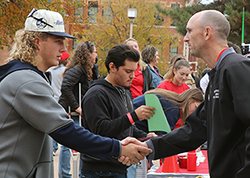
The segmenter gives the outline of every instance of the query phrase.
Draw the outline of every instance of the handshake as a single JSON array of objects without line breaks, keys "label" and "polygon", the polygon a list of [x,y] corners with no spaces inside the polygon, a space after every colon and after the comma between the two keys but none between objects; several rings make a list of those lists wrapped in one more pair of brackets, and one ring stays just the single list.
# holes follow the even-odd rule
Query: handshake
[{"label": "handshake", "polygon": [[144,157],[148,155],[148,154],[152,152],[152,150],[148,148],[147,144],[145,142],[141,142],[135,138],[127,137],[127,138],[121,141],[122,149],[121,155],[118,161],[128,166],[132,165],[130,164],[135,164],[139,162],[139,161],[144,159]]}]

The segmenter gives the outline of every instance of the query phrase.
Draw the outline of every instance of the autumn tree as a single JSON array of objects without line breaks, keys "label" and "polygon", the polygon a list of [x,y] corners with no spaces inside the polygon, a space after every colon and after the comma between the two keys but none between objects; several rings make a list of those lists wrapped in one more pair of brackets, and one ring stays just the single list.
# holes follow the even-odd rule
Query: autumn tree
[{"label": "autumn tree", "polygon": [[54,11],[56,11],[62,14],[65,22],[70,22],[70,24],[73,24],[73,29],[78,30],[79,26],[80,27],[78,22],[76,21],[81,17],[76,17],[74,13],[71,13],[72,11],[85,4],[81,1],[73,1],[51,0],[31,0],[33,1],[27,0],[2,0],[0,4],[0,49],[4,46],[11,46],[13,42],[13,38],[17,30],[24,28],[24,24],[27,17],[29,13],[33,8],[40,9],[48,9]]},{"label": "autumn tree", "polygon": [[98,64],[100,65],[99,69],[102,74],[106,74],[106,69],[104,65],[105,58],[110,48],[117,44],[122,43],[129,37],[130,23],[129,19],[127,16],[127,12],[129,8],[137,9],[137,17],[134,21],[133,26],[133,37],[139,42],[140,50],[143,50],[146,45],[152,45],[159,49],[159,53],[161,57],[159,63],[160,70],[164,72],[168,66],[167,63],[170,60],[165,56],[168,51],[169,42],[174,43],[178,42],[180,35],[175,36],[171,35],[168,28],[170,24],[163,21],[164,19],[162,14],[158,12],[153,2],[148,0],[118,0],[114,1],[106,1],[98,5],[98,14],[94,17],[96,21],[95,23],[88,23],[92,20],[88,18],[88,22],[85,25],[82,30],[78,32],[78,36],[82,36],[82,41],[78,41],[80,42],[88,40],[95,42],[100,60],[99,60]]},{"label": "autumn tree", "polygon": [[[103,3],[98,5],[98,13],[94,16],[88,16],[91,13],[90,4],[84,4],[85,0],[73,0],[69,1],[59,0],[35,0],[31,1],[27,0],[7,0],[1,2],[0,21],[0,48],[4,46],[11,46],[13,42],[13,38],[17,30],[24,28],[24,22],[32,8],[53,10],[62,14],[65,22],[69,27],[70,33],[78,37],[74,44],[76,45],[87,40],[93,41],[96,45],[99,55],[99,59],[102,59],[97,63],[101,66],[99,68],[102,74],[106,74],[106,70],[104,63],[105,58],[110,48],[119,43],[122,43],[129,37],[130,23],[127,13],[128,8],[133,8],[137,9],[137,17],[133,24],[133,36],[139,43],[141,51],[147,45],[153,45],[159,49],[159,54],[161,57],[159,64],[160,71],[164,74],[165,70],[168,66],[167,63],[169,60],[169,44],[176,45],[182,35],[174,35],[170,33],[169,23],[165,21],[163,14],[158,12],[156,8],[153,0],[118,0],[114,1],[106,0],[100,1]],[[89,1],[93,3],[98,1]]]}]

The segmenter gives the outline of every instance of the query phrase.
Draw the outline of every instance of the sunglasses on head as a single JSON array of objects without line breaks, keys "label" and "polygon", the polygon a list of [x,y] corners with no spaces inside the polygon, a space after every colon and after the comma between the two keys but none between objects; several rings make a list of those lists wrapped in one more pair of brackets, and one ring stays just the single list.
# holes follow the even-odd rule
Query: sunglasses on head
[{"label": "sunglasses on head", "polygon": [[90,49],[90,46],[89,41],[86,41],[85,44],[87,45],[87,49]]}]

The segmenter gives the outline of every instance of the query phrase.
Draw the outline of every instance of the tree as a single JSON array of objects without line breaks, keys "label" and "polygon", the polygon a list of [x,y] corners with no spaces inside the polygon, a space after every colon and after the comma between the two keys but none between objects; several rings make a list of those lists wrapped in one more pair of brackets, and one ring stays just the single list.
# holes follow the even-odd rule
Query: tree
[{"label": "tree", "polygon": [[241,46],[242,23],[242,17],[243,7],[245,7],[245,34],[244,32],[245,43],[250,43],[250,9],[250,1],[248,0],[219,0],[212,3],[206,5],[198,3],[198,4],[191,6],[184,7],[179,9],[165,9],[158,4],[157,3],[156,7],[159,11],[165,15],[169,16],[173,19],[172,20],[176,21],[177,30],[180,34],[185,35],[186,31],[185,28],[189,18],[194,14],[199,11],[203,10],[214,9],[219,11],[225,14],[231,25],[231,29],[230,34],[228,40],[240,46]]},{"label": "tree", "polygon": [[11,47],[10,46],[12,45],[14,36],[16,31],[20,29],[24,28],[24,24],[27,17],[29,13],[33,8],[42,9],[48,9],[54,11],[56,11],[62,14],[64,18],[64,21],[68,21],[73,25],[75,29],[79,28],[79,23],[77,23],[78,18],[80,17],[76,17],[73,12],[73,14],[69,14],[76,8],[83,5],[84,3],[80,1],[72,1],[50,0],[52,1],[46,0],[31,0],[33,1],[27,0],[2,0],[0,4],[0,49],[1,49],[5,46]]},{"label": "tree", "polygon": [[[244,42],[249,44],[250,42],[250,12],[249,14],[250,6],[250,1],[248,0],[218,0],[213,3],[206,5],[205,5],[198,2],[195,5],[183,7],[179,9],[167,9],[163,8],[160,4],[156,4],[156,8],[163,14],[167,16],[170,16],[172,20],[176,22],[176,29],[180,34],[184,36],[186,33],[186,25],[190,17],[196,13],[203,10],[207,10],[211,9],[220,11],[221,12],[226,16],[229,21],[231,26],[231,30],[229,35],[228,40],[234,43],[239,46],[241,46],[241,42],[242,28],[242,20],[243,6],[245,9],[245,23],[244,38]],[[206,68],[206,65],[203,60],[197,59],[198,64],[197,67],[198,71],[198,75],[201,75],[201,71]]]},{"label": "tree", "polygon": [[159,63],[160,70],[164,72],[168,66],[167,63],[169,59],[164,57],[168,50],[169,43],[177,43],[181,35],[175,36],[171,35],[168,28],[169,24],[163,22],[163,15],[157,11],[154,4],[152,1],[144,0],[117,0],[112,2],[110,1],[104,3],[99,6],[98,12],[95,18],[96,18],[97,23],[87,23],[91,20],[89,18],[86,23],[82,30],[78,32],[78,35],[82,37],[82,41],[90,40],[95,42],[100,60],[98,62],[101,74],[105,75],[107,71],[104,65],[105,58],[109,49],[115,45],[119,43],[123,43],[129,36],[130,22],[127,16],[127,12],[128,8],[132,8],[137,9],[137,17],[134,22],[133,27],[133,36],[139,43],[141,51],[147,45],[152,45],[159,49],[159,53],[162,57]]},{"label": "tree", "polygon": [[[101,74],[106,75],[106,69],[104,65],[105,58],[109,49],[119,43],[123,43],[129,36],[130,22],[127,13],[128,8],[134,8],[138,10],[138,15],[133,24],[133,36],[139,43],[141,51],[147,45],[152,45],[159,49],[159,54],[161,57],[159,64],[160,71],[164,73],[168,66],[169,44],[176,45],[182,35],[175,35],[171,34],[168,23],[164,20],[163,14],[159,13],[152,0],[115,0],[117,1],[106,0],[102,1],[103,3],[98,5],[96,16],[89,17],[92,12],[90,8],[91,4],[84,4],[82,0],[67,1],[63,0],[35,0],[31,1],[27,0],[7,0],[1,2],[0,21],[0,48],[4,46],[11,46],[13,42],[13,38],[17,30],[24,28],[25,19],[32,8],[53,10],[62,14],[68,29],[70,29],[70,33],[78,37],[75,43],[81,43],[87,40],[93,41],[96,45],[99,56],[99,62]],[[98,1],[90,1],[92,4]]]}]

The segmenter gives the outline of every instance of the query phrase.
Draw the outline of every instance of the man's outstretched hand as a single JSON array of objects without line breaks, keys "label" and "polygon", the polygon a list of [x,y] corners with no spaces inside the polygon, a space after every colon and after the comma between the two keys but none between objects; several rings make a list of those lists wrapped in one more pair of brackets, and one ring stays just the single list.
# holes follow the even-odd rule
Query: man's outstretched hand
[{"label": "man's outstretched hand", "polygon": [[144,159],[144,157],[148,155],[148,154],[152,152],[152,150],[144,146],[146,145],[134,138],[128,137],[127,137],[127,138],[121,141],[122,149],[121,157],[117,160],[128,166],[132,165],[130,164],[135,164],[139,162],[139,161]]}]

